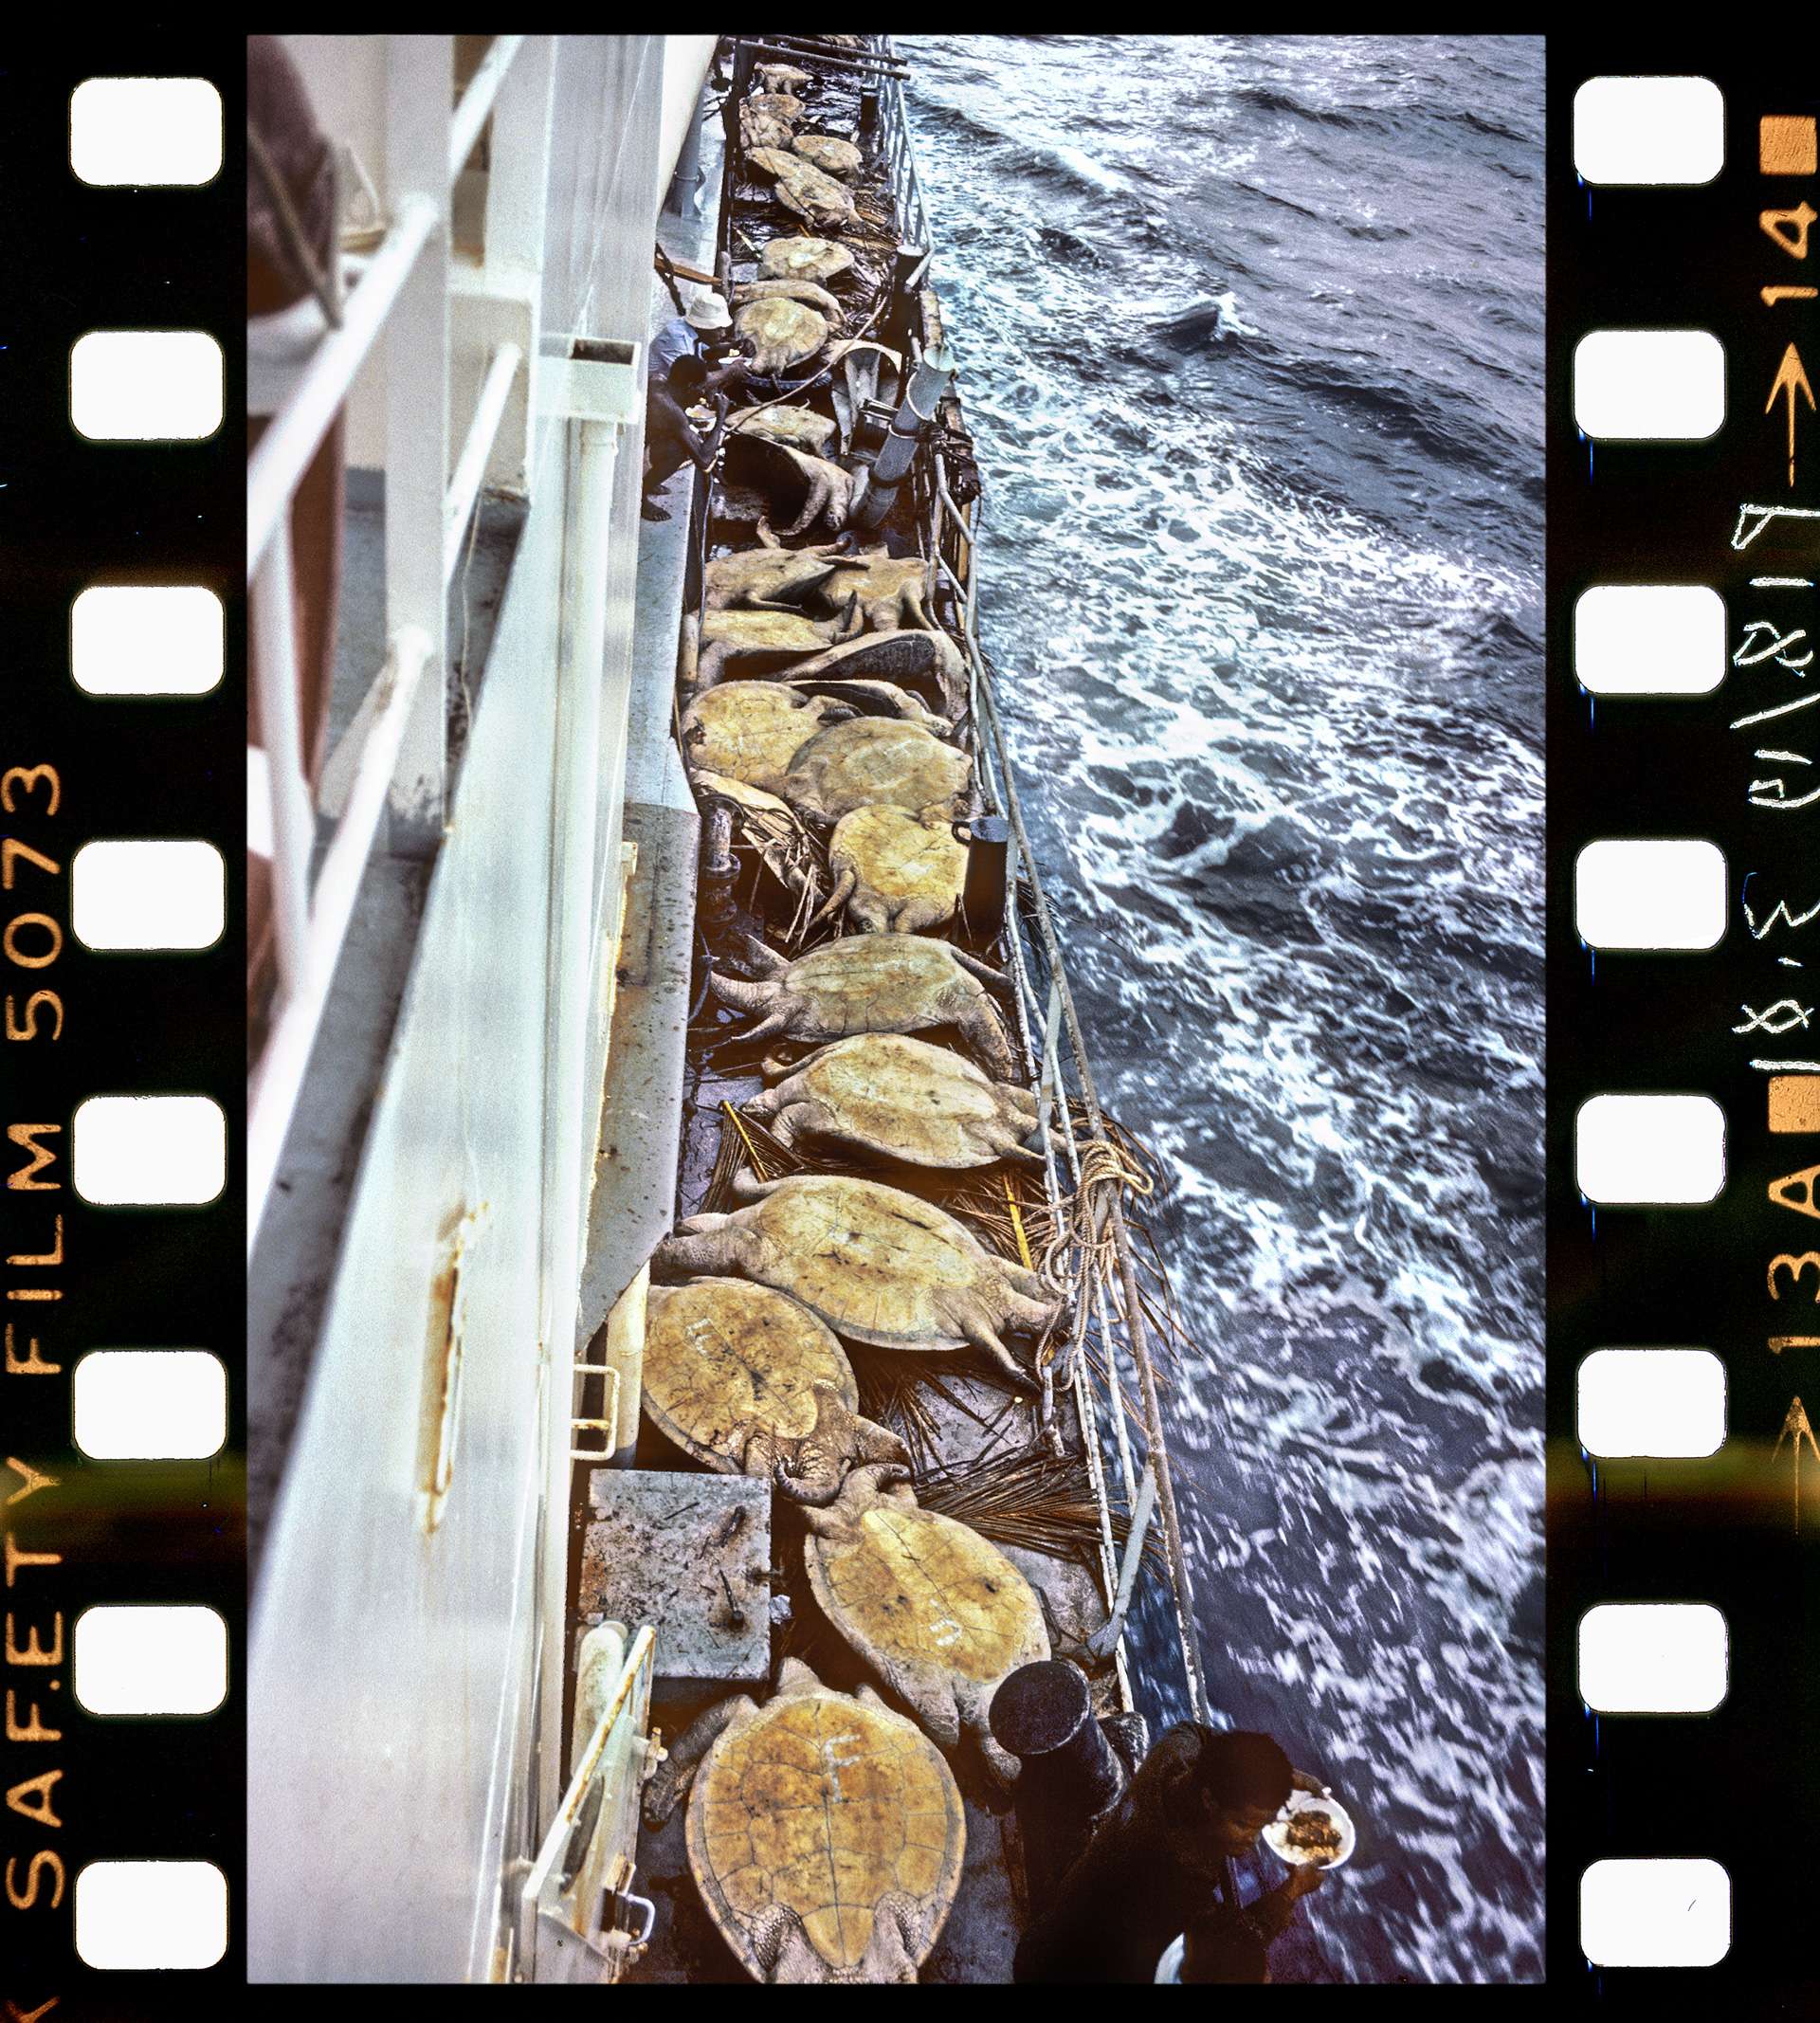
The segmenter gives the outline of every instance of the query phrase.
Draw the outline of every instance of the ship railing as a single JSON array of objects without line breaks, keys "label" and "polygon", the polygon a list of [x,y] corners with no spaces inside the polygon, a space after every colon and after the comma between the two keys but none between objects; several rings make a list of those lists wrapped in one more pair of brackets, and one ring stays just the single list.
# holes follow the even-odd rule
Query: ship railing
[{"label": "ship railing", "polygon": [[[978,785],[991,811],[1006,814],[1014,835],[1006,876],[1017,930],[1009,936],[1017,1023],[1028,1067],[1039,1084],[1046,1191],[1052,1216],[1087,1192],[1090,1239],[1111,1249],[1116,1293],[1098,1267],[1088,1269],[1062,1376],[1074,1400],[1098,1513],[1100,1572],[1111,1619],[1093,1648],[1114,1657],[1122,1705],[1134,1705],[1124,1629],[1154,1507],[1159,1522],[1190,1713],[1205,1721],[1209,1705],[1194,1628],[1193,1601],[1160,1409],[1159,1388],[1134,1246],[1116,1176],[1121,1166],[1106,1157],[1110,1137],[1010,758],[992,670],[977,637],[976,517],[957,504],[937,457],[923,535],[931,611],[947,591],[968,665]],[[900,242],[925,256],[908,285],[919,284],[933,248],[929,221],[912,151],[899,55],[889,35],[864,37],[864,54],[876,64],[867,82],[880,94],[881,139]],[[1086,1340],[1092,1323],[1102,1360],[1111,1439],[1110,1468]],[[1056,1360],[1042,1370],[1041,1427],[1055,1440]],[[1135,1419],[1126,1391],[1134,1377],[1142,1411]],[[1126,1520],[1122,1549],[1115,1538],[1114,1508]],[[771,38],[779,58],[790,55],[786,38]],[[1077,1103],[1086,1119],[1084,1139],[1074,1115]],[[1017,902],[1020,886],[1030,894],[1028,909]],[[851,61],[810,50],[822,62]],[[1032,979],[1039,961],[1047,990]]]},{"label": "ship railing", "polygon": [[[249,373],[249,410],[269,418],[247,469],[247,568],[263,749],[249,748],[249,849],[270,860],[278,980],[273,1017],[248,1087],[248,1253],[255,1242],[363,876],[384,818],[399,854],[432,855],[441,839],[449,768],[445,701],[446,596],[512,394],[527,385],[537,348],[537,300],[519,277],[542,271],[542,191],[547,164],[553,37],[497,36],[456,102],[452,35],[386,36],[385,230],[369,255],[338,258],[331,299],[351,280],[337,327],[318,310],[316,339],[280,364],[257,363]],[[300,697],[291,509],[300,486],[370,357],[378,355],[389,392],[384,453],[386,644],[382,665],[325,772],[320,799],[337,825],[312,885],[318,813],[307,778]],[[447,461],[452,289],[518,337],[492,345],[452,473]],[[484,264],[477,278],[451,272],[451,193],[490,118],[494,121]]]},{"label": "ship railing", "polygon": [[[1090,1269],[1065,1372],[1082,1425],[1085,1456],[1099,1508],[1101,1576],[1117,1639],[1117,1662],[1124,1704],[1132,1704],[1123,1631],[1154,1503],[1160,1523],[1172,1601],[1192,1716],[1205,1721],[1209,1709],[1194,1625],[1192,1587],[1183,1546],[1145,1302],[1119,1184],[1097,1186],[1091,1211],[1094,1235],[1111,1245],[1118,1296],[1109,1299],[1105,1273]],[[1028,1065],[1038,1079],[1046,1190],[1053,1214],[1088,1181],[1090,1148],[1111,1142],[1060,942],[1025,817],[992,677],[977,635],[977,501],[969,511],[956,504],[937,458],[927,538],[933,587],[945,587],[952,597],[967,664],[982,793],[1013,830],[1006,878],[1019,931],[1009,936],[1018,1027]],[[1090,1303],[1103,1366],[1117,1479],[1109,1482],[1100,1428],[1101,1410],[1084,1343]],[[1121,1503],[1128,1523],[1122,1554],[1116,1551],[1110,1512]],[[1135,1425],[1127,1398],[1127,1376],[1136,1377],[1142,1422]],[[1032,978],[1031,951],[1040,957],[1046,993]],[[1084,1144],[1074,1115],[1077,1103],[1087,1121]],[[1045,1407],[1049,1407],[1053,1365],[1045,1374]],[[1029,906],[1018,904],[1020,886],[1028,892]]]}]

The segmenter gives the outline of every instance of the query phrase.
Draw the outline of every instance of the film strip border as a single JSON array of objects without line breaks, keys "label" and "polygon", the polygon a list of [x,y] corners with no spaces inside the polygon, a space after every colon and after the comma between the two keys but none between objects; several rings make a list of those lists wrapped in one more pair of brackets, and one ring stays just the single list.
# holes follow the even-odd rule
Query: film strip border
[{"label": "film strip border", "polygon": [[8,2015],[148,2014],[245,1980],[244,1343],[244,44],[240,38],[111,30],[33,39],[33,55],[0,68],[0,149],[7,187],[8,299],[0,313],[0,583],[4,583],[5,702],[0,712],[0,1522],[4,1528],[4,1811],[0,1813],[0,1999]]},{"label": "film strip border", "polygon": [[1551,36],[1549,50],[1549,1981],[1621,2001],[1719,1978],[1812,2011],[1802,1830],[1820,1799],[1814,1633],[1820,1543],[1820,1460],[1808,1421],[1820,1403],[1820,436],[1809,375],[1820,353],[1820,185],[1815,160],[1820,69],[1805,47],[1764,41],[1747,64],[1704,43],[1649,49],[1651,76],[1639,76],[1635,39],[1607,46]]}]

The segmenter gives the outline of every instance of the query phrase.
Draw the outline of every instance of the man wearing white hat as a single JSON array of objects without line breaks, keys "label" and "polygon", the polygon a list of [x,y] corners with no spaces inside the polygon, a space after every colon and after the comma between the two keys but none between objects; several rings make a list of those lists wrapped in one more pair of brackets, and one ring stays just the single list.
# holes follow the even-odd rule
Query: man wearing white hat
[{"label": "man wearing white hat", "polygon": [[[649,346],[643,518],[664,521],[670,516],[656,503],[656,496],[687,460],[705,473],[711,469],[723,429],[730,392],[744,387],[748,370],[740,358],[710,369],[703,351],[704,339],[731,329],[731,318],[721,299],[712,289],[698,288],[683,316],[670,319]],[[698,437],[686,410],[705,398],[716,408],[717,423],[705,440]]]}]

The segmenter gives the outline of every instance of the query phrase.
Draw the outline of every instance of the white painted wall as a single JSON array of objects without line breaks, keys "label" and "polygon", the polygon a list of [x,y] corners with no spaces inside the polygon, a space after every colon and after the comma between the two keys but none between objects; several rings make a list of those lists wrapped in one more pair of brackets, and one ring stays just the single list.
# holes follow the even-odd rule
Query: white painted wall
[{"label": "white painted wall", "polygon": [[[555,896],[579,877],[595,897],[588,938],[596,949],[617,918],[625,731],[638,524],[642,409],[623,438],[609,538],[594,863],[562,863],[556,807],[562,565],[575,465],[568,423],[543,419],[534,429],[531,504],[352,1201],[337,1273],[254,1597],[249,1701],[249,1973],[255,1980],[455,1982],[496,1975],[506,1865],[534,1851],[554,1758],[563,1621],[544,1540],[563,1550],[567,1511],[547,1525],[552,1456],[568,1433],[578,1287],[548,1270],[554,1216],[578,1214],[573,1176],[552,1172],[548,1031],[573,1016],[571,977],[602,986],[601,964],[552,960]],[[672,75],[658,37],[560,37],[556,53],[542,301],[548,336],[644,337],[657,206],[671,168],[657,156]],[[449,1487],[432,1529],[420,1492],[426,1427],[437,1424],[437,1346],[446,1339],[448,1232],[470,1216],[459,1282],[461,1376]],[[376,39],[296,38],[324,111],[371,142]]]}]

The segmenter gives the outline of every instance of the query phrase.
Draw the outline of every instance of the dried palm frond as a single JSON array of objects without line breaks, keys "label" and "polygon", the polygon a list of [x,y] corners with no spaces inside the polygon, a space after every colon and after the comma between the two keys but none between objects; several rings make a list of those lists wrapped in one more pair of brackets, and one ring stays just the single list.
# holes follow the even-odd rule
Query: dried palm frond
[{"label": "dried palm frond", "polygon": [[[989,1433],[1000,1437],[1017,1426],[1016,1410],[1026,1402],[1021,1393],[1002,1390],[1003,1404],[988,1418],[958,1395],[929,1358],[916,1354],[902,1354],[850,1342],[845,1346],[859,1387],[861,1414],[898,1431],[911,1451],[913,1468],[919,1470],[940,1465],[939,1424],[926,1397],[932,1392],[955,1411]],[[999,1391],[993,1374],[969,1372],[971,1380]]]},{"label": "dried palm frond", "polygon": [[[1073,1453],[1057,1456],[1044,1448],[989,1461],[970,1463],[964,1469],[919,1471],[914,1484],[921,1507],[951,1517],[992,1540],[1097,1567],[1101,1521],[1085,1459]],[[1161,1573],[1167,1568],[1154,1529],[1144,1543],[1145,1560]],[[1125,1514],[1114,1511],[1111,1518],[1115,1546],[1122,1552],[1129,1526]]]}]

